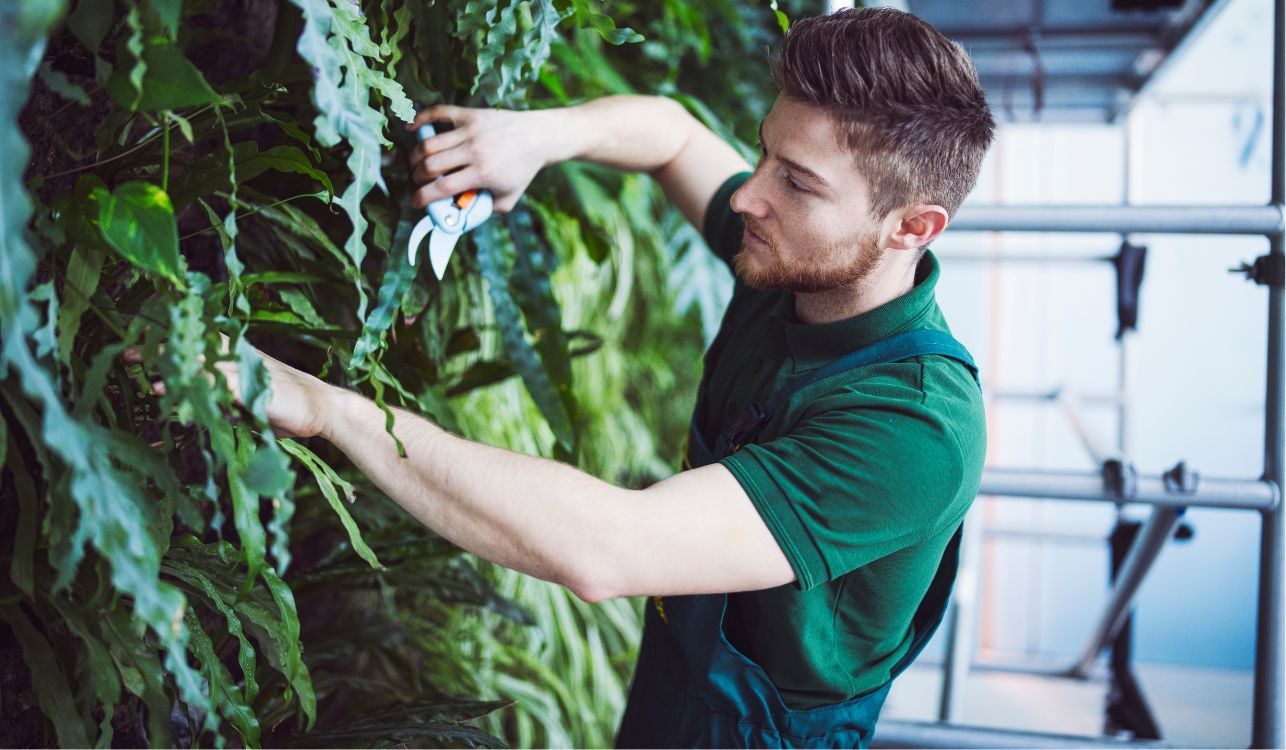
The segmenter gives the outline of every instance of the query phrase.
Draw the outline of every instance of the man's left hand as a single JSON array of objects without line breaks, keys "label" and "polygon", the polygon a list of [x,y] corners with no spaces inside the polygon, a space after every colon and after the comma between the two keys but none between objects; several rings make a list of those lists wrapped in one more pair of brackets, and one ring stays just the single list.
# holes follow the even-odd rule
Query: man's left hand
[{"label": "man's left hand", "polygon": [[[256,349],[256,353],[261,357],[270,377],[267,413],[272,429],[280,435],[303,438],[324,435],[326,425],[325,408],[338,389],[311,375],[279,361]],[[221,359],[216,364],[236,402],[242,404],[239,365],[236,359],[229,360]],[[125,361],[131,363],[142,363],[142,353],[138,347],[130,347],[121,355]],[[166,393],[164,381],[156,381],[152,386],[154,395]],[[230,341],[227,336],[220,334],[222,351],[226,356],[230,351]]]}]

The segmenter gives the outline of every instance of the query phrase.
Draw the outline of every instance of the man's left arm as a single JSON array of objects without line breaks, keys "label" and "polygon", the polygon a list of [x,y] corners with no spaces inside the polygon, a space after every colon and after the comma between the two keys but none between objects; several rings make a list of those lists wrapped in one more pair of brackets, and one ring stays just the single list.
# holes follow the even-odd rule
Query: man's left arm
[{"label": "man's left arm", "polygon": [[472,442],[452,435],[414,413],[397,409],[394,430],[405,446],[404,459],[385,430],[385,413],[363,396],[315,381],[325,395],[310,401],[319,405],[319,434],[343,451],[366,476],[419,521],[462,548],[492,562],[567,586],[579,597],[590,602],[625,595],[672,595],[759,590],[793,582],[796,575],[744,490],[728,470],[718,464],[680,473],[644,490],[624,490],[564,464]]}]

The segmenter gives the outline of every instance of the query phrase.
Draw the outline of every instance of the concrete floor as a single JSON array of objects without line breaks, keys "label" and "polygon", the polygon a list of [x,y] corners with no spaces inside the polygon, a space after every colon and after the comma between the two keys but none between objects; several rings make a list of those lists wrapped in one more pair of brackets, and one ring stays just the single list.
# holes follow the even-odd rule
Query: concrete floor
[{"label": "concrete floor", "polygon": [[[1136,673],[1162,734],[1162,743],[1183,747],[1245,747],[1249,746],[1253,674],[1249,671],[1224,670],[1146,663],[1136,665]],[[964,700],[962,724],[982,727],[1097,737],[1101,732],[1106,686],[1102,676],[1085,681],[1025,674],[972,670],[957,695]],[[940,665],[916,664],[896,680],[880,717],[917,721],[934,721],[937,717],[941,679]]]}]

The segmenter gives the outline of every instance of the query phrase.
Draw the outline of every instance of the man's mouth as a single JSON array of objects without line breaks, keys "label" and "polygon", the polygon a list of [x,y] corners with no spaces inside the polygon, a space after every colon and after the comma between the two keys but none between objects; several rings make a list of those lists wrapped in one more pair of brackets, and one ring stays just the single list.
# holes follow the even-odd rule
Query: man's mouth
[{"label": "man's mouth", "polygon": [[759,234],[755,232],[747,225],[743,228],[743,244],[750,245],[768,245],[767,241]]}]

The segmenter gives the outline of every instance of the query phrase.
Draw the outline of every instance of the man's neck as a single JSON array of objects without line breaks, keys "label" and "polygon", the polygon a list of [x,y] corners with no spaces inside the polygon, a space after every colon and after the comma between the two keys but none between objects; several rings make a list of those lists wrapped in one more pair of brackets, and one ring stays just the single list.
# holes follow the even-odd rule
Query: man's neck
[{"label": "man's neck", "polygon": [[878,267],[867,277],[852,285],[815,293],[795,293],[795,316],[800,322],[809,324],[828,323],[853,317],[877,308],[910,292],[914,286],[916,264]]}]

